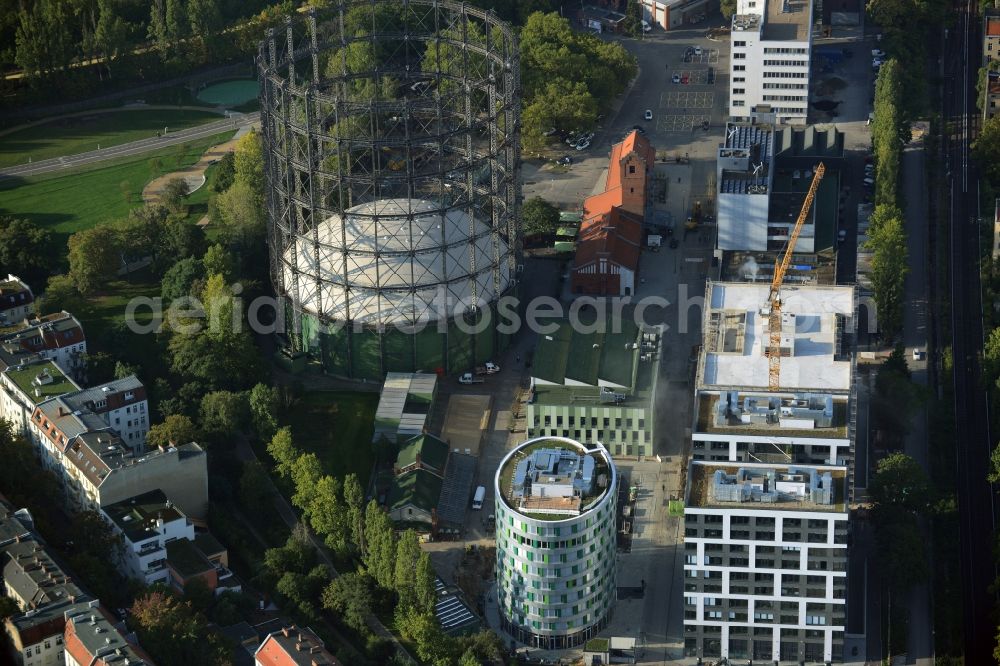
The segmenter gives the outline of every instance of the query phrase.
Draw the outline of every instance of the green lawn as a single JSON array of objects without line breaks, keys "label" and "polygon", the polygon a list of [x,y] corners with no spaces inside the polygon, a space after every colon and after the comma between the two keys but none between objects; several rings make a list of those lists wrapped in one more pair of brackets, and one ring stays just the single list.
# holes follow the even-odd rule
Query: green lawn
[{"label": "green lawn", "polygon": [[[103,221],[124,217],[130,209],[141,204],[141,190],[153,178],[190,165],[198,161],[207,148],[230,138],[233,132],[227,132],[117,162],[110,162],[89,170],[0,181],[0,213],[29,219],[53,231],[59,242],[64,243],[70,234]],[[194,193],[192,198],[209,195],[207,190]]]},{"label": "green lawn", "polygon": [[108,112],[54,120],[0,137],[0,167],[13,166],[27,163],[29,158],[34,161],[80,153],[151,137],[166,127],[172,131],[188,128],[223,118],[219,114],[202,111],[174,110],[135,110]]},{"label": "green lawn", "polygon": [[352,472],[356,474],[363,488],[367,488],[369,478],[375,458],[371,440],[379,394],[330,391],[307,392],[291,409],[287,419],[292,425],[293,439],[297,447],[306,452],[315,452],[321,460],[326,472],[340,479]]}]

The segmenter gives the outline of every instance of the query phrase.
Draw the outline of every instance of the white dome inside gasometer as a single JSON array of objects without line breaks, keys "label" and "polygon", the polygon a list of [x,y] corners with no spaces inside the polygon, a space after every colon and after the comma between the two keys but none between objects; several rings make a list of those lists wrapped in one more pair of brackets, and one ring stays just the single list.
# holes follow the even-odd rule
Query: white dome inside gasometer
[{"label": "white dome inside gasometer", "polygon": [[[492,234],[488,224],[459,209],[442,210],[442,205],[428,200],[397,198],[359,204],[347,210],[342,221],[339,214],[326,218],[314,229],[290,238],[282,257],[284,285],[298,284],[297,302],[303,310],[341,321],[363,320],[366,324],[394,324],[436,321],[443,313],[454,314],[459,303],[484,304],[496,300],[510,285],[510,268],[507,262],[495,260],[507,256],[507,244],[498,234]],[[499,294],[494,283],[493,266],[498,264]]]}]

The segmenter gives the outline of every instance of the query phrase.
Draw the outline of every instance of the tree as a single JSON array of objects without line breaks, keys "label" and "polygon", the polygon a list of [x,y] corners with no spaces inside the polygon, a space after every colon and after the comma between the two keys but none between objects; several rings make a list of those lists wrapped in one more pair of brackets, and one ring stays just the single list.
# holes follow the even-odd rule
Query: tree
[{"label": "tree", "polygon": [[874,297],[878,310],[879,327],[885,336],[890,339],[898,333],[902,326],[902,307],[905,285],[905,278],[909,271],[907,241],[901,217],[894,214],[884,213],[887,209],[880,210],[881,206],[877,206],[873,218],[878,218],[877,224],[870,224],[869,238],[865,246],[873,251],[871,263],[871,278]]},{"label": "tree", "polygon": [[433,612],[437,601],[436,580],[436,574],[434,570],[428,553],[421,552],[417,562],[414,585],[416,608],[422,612]]},{"label": "tree", "polygon": [[72,279],[69,275],[60,274],[51,276],[48,280],[39,309],[40,313],[47,314],[62,311],[78,311],[82,302],[80,295],[75,286]]},{"label": "tree", "polygon": [[318,534],[323,536],[326,546],[335,552],[343,554],[347,552],[349,543],[350,527],[347,521],[347,516],[341,495],[341,483],[333,477],[327,475],[321,477],[316,483],[314,492],[307,513],[312,527]]},{"label": "tree", "polygon": [[221,232],[227,242],[246,248],[264,237],[265,229],[263,210],[260,199],[251,185],[237,178],[236,182],[225,192],[216,198],[215,207],[222,227]]},{"label": "tree", "polygon": [[315,551],[306,534],[303,530],[296,528],[288,538],[283,547],[267,549],[264,554],[264,571],[276,579],[286,572],[304,573],[312,568],[315,563]]},{"label": "tree", "polygon": [[215,391],[207,394],[202,399],[200,407],[200,422],[203,430],[216,438],[222,438],[241,431],[249,416],[249,408],[246,394],[241,392],[223,391]]},{"label": "tree", "polygon": [[128,52],[132,30],[132,26],[119,14],[116,0],[98,0],[98,7],[99,17],[94,35],[95,43],[99,45],[104,57],[104,65],[110,79],[112,75],[112,63],[124,53]]},{"label": "tree", "polygon": [[277,389],[262,383],[258,383],[251,390],[249,396],[249,405],[254,429],[259,439],[266,441],[273,437],[278,427],[277,415],[279,406],[279,398]]},{"label": "tree", "polygon": [[559,224],[560,215],[557,207],[541,198],[536,196],[528,200],[522,207],[523,231],[525,235],[535,235],[554,234]]},{"label": "tree", "polygon": [[869,489],[871,497],[878,506],[889,505],[915,512],[923,512],[931,505],[932,501],[930,482],[922,467],[912,458],[902,453],[894,453],[879,461]]},{"label": "tree", "polygon": [[351,539],[360,552],[364,552],[363,540],[364,522],[364,492],[361,487],[357,476],[352,472],[345,477],[343,485],[343,495],[348,524],[350,525]]},{"label": "tree", "polygon": [[233,279],[234,270],[232,258],[229,252],[221,245],[217,243],[209,247],[202,258],[202,263],[204,267],[204,273],[209,276],[214,275],[221,275],[224,281],[228,282]]},{"label": "tree", "polygon": [[4,267],[5,273],[13,273],[31,285],[38,292],[48,276],[52,265],[52,236],[50,231],[40,227],[30,220],[0,215],[0,266]]},{"label": "tree", "polygon": [[120,266],[120,251],[117,235],[112,227],[106,224],[100,224],[94,227],[76,232],[69,239],[69,260],[70,270],[69,275],[78,292],[86,296],[91,294],[115,276]]},{"label": "tree", "polygon": [[165,5],[165,20],[167,31],[167,36],[171,42],[175,42],[187,36],[189,32],[189,27],[185,4],[184,0],[166,0]]},{"label": "tree", "polygon": [[203,51],[203,55],[206,59],[210,59],[214,51],[217,40],[222,28],[222,17],[217,0],[188,0],[187,11],[192,35],[200,39]]},{"label": "tree", "polygon": [[272,438],[267,447],[267,451],[276,462],[276,471],[283,478],[290,479],[294,462],[297,460],[301,453],[294,445],[292,440],[291,429],[287,426],[278,430]]},{"label": "tree", "polygon": [[136,599],[129,611],[130,625],[136,632],[143,647],[156,662],[166,664],[184,664],[188,666],[215,666],[228,662],[230,658],[230,647],[220,635],[211,628],[204,616],[194,610],[189,602],[180,600],[164,586],[154,586]]},{"label": "tree", "polygon": [[235,295],[227,283],[224,276],[220,274],[209,275],[201,296],[202,305],[206,313],[208,324],[206,334],[214,340],[219,341],[229,339],[238,334],[239,322],[236,318],[238,312],[235,306]]},{"label": "tree", "polygon": [[150,3],[150,15],[147,33],[147,37],[154,42],[159,52],[161,57],[169,56],[170,38],[166,21],[165,0],[152,0]]},{"label": "tree", "polygon": [[216,163],[216,170],[215,179],[212,185],[212,189],[217,193],[224,192],[230,187],[234,180],[235,174],[235,157],[233,152],[228,152]]},{"label": "tree", "polygon": [[4,595],[0,597],[0,620],[5,620],[15,615],[21,614],[20,608],[15,600],[8,596]]},{"label": "tree", "polygon": [[367,629],[367,618],[371,613],[373,599],[369,579],[361,574],[352,572],[337,577],[326,587],[322,594],[322,603],[324,607],[337,613],[341,620],[349,627],[360,633],[364,633]]},{"label": "tree", "polygon": [[409,607],[418,607],[418,602],[415,587],[415,574],[421,553],[419,542],[416,532],[410,528],[402,532],[396,544],[395,563],[395,581],[394,588],[398,596],[400,606]]},{"label": "tree", "polygon": [[256,202],[261,202],[263,198],[264,186],[263,151],[261,137],[255,130],[251,130],[238,141],[234,151],[233,163],[234,175],[234,182],[245,184],[254,195]]},{"label": "tree", "polygon": [[167,447],[173,445],[179,445],[199,440],[198,431],[191,419],[185,415],[173,414],[166,417],[163,422],[150,427],[146,437],[147,446],[154,447]]},{"label": "tree", "polygon": [[731,19],[732,16],[735,12],[737,7],[736,4],[736,0],[720,0],[720,10],[723,16],[727,21]]},{"label": "tree", "polygon": [[311,452],[302,454],[294,461],[291,467],[291,478],[295,491],[291,498],[292,503],[303,511],[308,519],[313,505],[313,501],[317,494],[319,481],[323,477],[322,466],[316,454]]},{"label": "tree", "polygon": [[177,214],[185,212],[184,198],[189,194],[189,189],[186,181],[181,178],[177,177],[169,180],[164,187],[160,197],[160,203],[164,206],[172,213]]},{"label": "tree", "polygon": [[166,303],[178,298],[190,295],[192,287],[196,282],[204,277],[203,263],[192,256],[179,260],[165,273],[161,281],[161,295]]},{"label": "tree", "polygon": [[398,607],[396,615],[396,625],[404,638],[415,642],[417,655],[422,661],[437,664],[454,663],[459,657],[458,653],[454,655],[457,644],[449,640],[442,630],[433,613],[422,613],[413,608]]},{"label": "tree", "polygon": [[140,371],[140,368],[136,365],[120,360],[115,363],[114,370],[114,379],[119,380],[124,379],[128,377],[137,375]]},{"label": "tree", "polygon": [[543,132],[552,127],[556,127],[568,130],[581,130],[595,126],[598,113],[598,102],[588,89],[585,83],[578,81],[573,82],[559,78],[547,84],[541,92],[534,97],[531,103],[524,108],[523,121],[526,145],[539,147],[543,142]]},{"label": "tree", "polygon": [[368,572],[380,587],[389,590],[393,589],[394,577],[395,535],[391,521],[385,511],[379,506],[375,500],[371,500],[366,508],[365,517],[365,542],[368,550],[363,560]]},{"label": "tree", "polygon": [[992,183],[996,184],[1000,183],[1000,116],[994,116],[983,123],[978,137],[972,145],[973,156],[984,171]]},{"label": "tree", "polygon": [[990,462],[990,469],[988,472],[987,479],[992,483],[1000,482],[1000,443],[991,451]]},{"label": "tree", "polygon": [[205,235],[202,228],[189,222],[181,217],[169,217],[164,221],[154,254],[157,258],[168,260],[167,267],[178,260],[190,257],[199,257],[203,255],[205,243]]}]

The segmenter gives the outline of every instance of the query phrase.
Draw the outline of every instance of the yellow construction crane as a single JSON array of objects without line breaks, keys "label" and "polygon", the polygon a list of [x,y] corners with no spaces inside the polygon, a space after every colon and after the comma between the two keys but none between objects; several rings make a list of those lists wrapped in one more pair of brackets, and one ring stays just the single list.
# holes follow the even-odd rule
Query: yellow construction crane
[{"label": "yellow construction crane", "polygon": [[825,173],[825,164],[819,163],[816,168],[809,188],[784,253],[780,260],[776,260],[774,273],[769,293],[767,310],[769,334],[769,345],[766,354],[769,360],[769,390],[774,391],[779,390],[782,322],[780,290],[798,238],[805,220],[812,206],[819,184]]}]

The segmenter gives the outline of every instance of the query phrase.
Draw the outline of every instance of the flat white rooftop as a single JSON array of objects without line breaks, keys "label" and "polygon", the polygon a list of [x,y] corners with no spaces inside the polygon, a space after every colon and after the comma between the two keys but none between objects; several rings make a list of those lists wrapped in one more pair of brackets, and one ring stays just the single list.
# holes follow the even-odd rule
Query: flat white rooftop
[{"label": "flat white rooftop", "polygon": [[[851,359],[837,354],[838,321],[850,321],[854,315],[854,291],[850,286],[786,286],[781,289],[783,315],[795,322],[784,334],[791,348],[791,354],[781,358],[779,383],[782,392],[793,390],[819,390],[848,391],[853,377]],[[769,283],[711,283],[709,289],[704,325],[705,337],[699,371],[699,387],[768,387],[769,365],[765,352],[769,344],[765,316],[759,314],[768,297]]]}]

